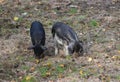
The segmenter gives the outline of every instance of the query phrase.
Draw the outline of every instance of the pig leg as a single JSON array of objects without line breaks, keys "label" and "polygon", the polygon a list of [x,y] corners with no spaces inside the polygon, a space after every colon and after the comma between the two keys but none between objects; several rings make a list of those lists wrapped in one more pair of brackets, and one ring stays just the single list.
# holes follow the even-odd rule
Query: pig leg
[{"label": "pig leg", "polygon": [[66,57],[68,54],[69,56],[68,45],[64,45],[64,49],[63,49],[65,53]]}]

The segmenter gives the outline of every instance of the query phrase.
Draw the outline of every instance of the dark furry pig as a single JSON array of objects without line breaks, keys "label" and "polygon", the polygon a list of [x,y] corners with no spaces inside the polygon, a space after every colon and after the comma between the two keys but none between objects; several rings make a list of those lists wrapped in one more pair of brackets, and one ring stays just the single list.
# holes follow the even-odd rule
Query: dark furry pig
[{"label": "dark furry pig", "polygon": [[45,43],[45,32],[43,26],[40,22],[36,21],[35,21],[33,22],[32,22],[30,30],[31,41],[32,41],[33,46],[29,47],[29,49],[33,49],[34,51],[35,56],[36,58],[40,58],[44,56],[42,54],[46,48],[44,47]]}]

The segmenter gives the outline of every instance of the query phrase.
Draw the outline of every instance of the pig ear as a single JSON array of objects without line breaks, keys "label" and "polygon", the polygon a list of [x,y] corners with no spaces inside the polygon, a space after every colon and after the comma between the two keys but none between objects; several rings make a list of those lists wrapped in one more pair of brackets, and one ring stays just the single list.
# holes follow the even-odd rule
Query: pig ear
[{"label": "pig ear", "polygon": [[34,47],[36,46],[31,46],[26,49],[30,50],[36,48]]},{"label": "pig ear", "polygon": [[48,50],[47,49],[46,47],[41,45],[40,47],[44,50]]}]

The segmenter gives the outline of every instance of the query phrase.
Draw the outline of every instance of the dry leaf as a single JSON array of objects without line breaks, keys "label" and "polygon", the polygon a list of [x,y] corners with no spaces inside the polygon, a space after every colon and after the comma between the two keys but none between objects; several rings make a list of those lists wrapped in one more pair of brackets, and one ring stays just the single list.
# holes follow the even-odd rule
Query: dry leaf
[{"label": "dry leaf", "polygon": [[41,60],[37,59],[34,61],[38,64],[40,61]]},{"label": "dry leaf", "polygon": [[79,73],[81,75],[83,75],[83,71],[81,69]]},{"label": "dry leaf", "polygon": [[39,5],[43,4],[40,0],[38,3]]},{"label": "dry leaf", "polygon": [[51,63],[45,63],[47,64],[43,64],[43,66],[46,66],[50,67],[51,65]]},{"label": "dry leaf", "polygon": [[107,54],[105,54],[105,58],[109,58],[109,55]]},{"label": "dry leaf", "polygon": [[5,0],[0,0],[0,3],[3,3],[4,1]]},{"label": "dry leaf", "polygon": [[9,82],[17,82],[13,80],[11,81]]},{"label": "dry leaf", "polygon": [[19,18],[15,16],[14,19],[14,21],[18,21],[19,19]]},{"label": "dry leaf", "polygon": [[27,52],[27,49],[24,49],[24,52]]},{"label": "dry leaf", "polygon": [[49,76],[52,74],[50,72],[46,72],[46,75]]},{"label": "dry leaf", "polygon": [[112,59],[117,59],[117,58],[116,54],[115,56],[112,56]]},{"label": "dry leaf", "polygon": [[60,74],[59,73],[58,78],[63,78],[63,76],[64,75]]},{"label": "dry leaf", "polygon": [[35,69],[35,67],[31,67],[30,70],[30,71],[34,71]]},{"label": "dry leaf", "polygon": [[112,59],[115,59],[115,56],[112,56]]},{"label": "dry leaf", "polygon": [[48,82],[55,82],[53,80],[49,80]]},{"label": "dry leaf", "polygon": [[120,50],[118,50],[118,53],[120,53]]},{"label": "dry leaf", "polygon": [[93,60],[90,56],[88,59],[89,63],[90,62]]},{"label": "dry leaf", "polygon": [[102,67],[102,65],[100,64],[98,64],[98,67]]},{"label": "dry leaf", "polygon": [[105,30],[107,29],[102,29],[103,32],[107,31]]},{"label": "dry leaf", "polygon": [[65,67],[65,65],[63,64],[58,65],[61,67]]},{"label": "dry leaf", "polygon": [[22,76],[20,76],[19,79],[22,80]]},{"label": "dry leaf", "polygon": [[31,79],[31,76],[25,76],[27,77],[24,79],[29,80]]}]

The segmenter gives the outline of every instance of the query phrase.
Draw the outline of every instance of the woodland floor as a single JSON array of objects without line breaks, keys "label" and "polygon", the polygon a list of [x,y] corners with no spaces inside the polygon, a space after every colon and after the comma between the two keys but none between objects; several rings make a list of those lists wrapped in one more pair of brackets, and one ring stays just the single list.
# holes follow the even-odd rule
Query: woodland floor
[{"label": "woodland floor", "polygon": [[[0,82],[120,82],[120,0],[18,0],[0,0]],[[69,57],[54,56],[54,46],[51,31],[52,26],[56,21],[60,21],[65,23],[72,27],[77,33],[79,37],[84,43],[84,49],[85,55],[75,58],[68,56]],[[46,32],[46,47],[49,49],[43,53],[47,56],[39,60],[39,61],[35,59],[33,51],[27,50],[27,49],[31,44],[29,33],[31,22],[35,21],[36,20],[42,22]]]}]

